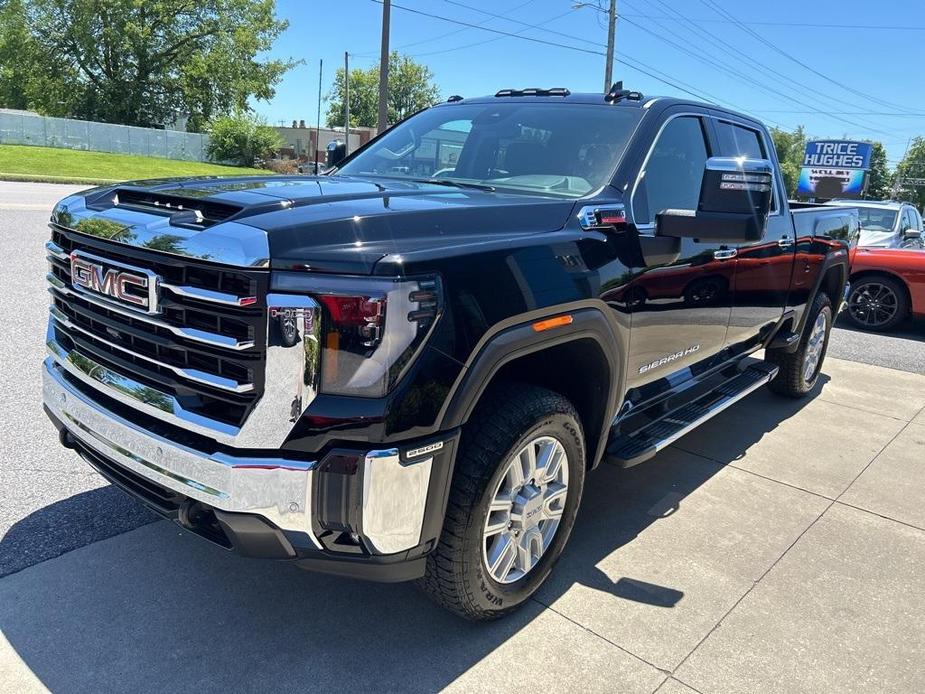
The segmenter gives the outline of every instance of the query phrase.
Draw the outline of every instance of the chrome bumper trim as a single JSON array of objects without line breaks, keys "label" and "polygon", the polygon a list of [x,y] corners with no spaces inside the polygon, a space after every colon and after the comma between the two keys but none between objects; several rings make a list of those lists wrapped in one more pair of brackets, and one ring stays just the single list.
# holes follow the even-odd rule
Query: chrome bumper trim
[{"label": "chrome bumper trim", "polygon": [[97,404],[67,382],[61,367],[52,359],[46,359],[43,372],[43,395],[46,406],[71,434],[89,448],[159,485],[224,511],[254,514],[264,518],[283,530],[305,534],[318,549],[322,548],[312,530],[311,500],[314,463],[280,458],[251,458],[220,454],[209,454],[175,443],[141,428]]},{"label": "chrome bumper trim", "polygon": [[415,547],[420,541],[432,467],[433,457],[422,458],[411,462],[401,460],[398,448],[369,451],[364,458],[362,515],[362,534],[377,554],[392,554]]}]

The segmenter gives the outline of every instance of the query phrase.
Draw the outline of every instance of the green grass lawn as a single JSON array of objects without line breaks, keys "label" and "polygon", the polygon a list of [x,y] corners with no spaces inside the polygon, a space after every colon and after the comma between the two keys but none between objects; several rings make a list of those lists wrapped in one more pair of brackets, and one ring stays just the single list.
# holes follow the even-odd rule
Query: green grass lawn
[{"label": "green grass lawn", "polygon": [[141,156],[82,151],[34,146],[0,145],[0,180],[20,180],[89,183],[183,176],[210,175],[221,175],[230,176],[252,174],[270,174],[265,170]]}]

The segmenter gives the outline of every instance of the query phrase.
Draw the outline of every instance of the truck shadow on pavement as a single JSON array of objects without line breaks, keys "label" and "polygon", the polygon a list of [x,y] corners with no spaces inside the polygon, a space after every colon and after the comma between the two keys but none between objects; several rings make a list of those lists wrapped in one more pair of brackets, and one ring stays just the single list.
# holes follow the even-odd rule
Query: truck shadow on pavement
[{"label": "truck shadow on pavement", "polygon": [[[712,460],[671,447],[651,462],[626,470],[603,466],[592,474],[569,546],[547,584],[525,608],[506,619],[488,624],[469,624],[432,605],[410,585],[375,584],[305,572],[287,565],[241,558],[213,546],[164,521],[101,541],[5,578],[0,583],[0,672],[24,672],[24,666],[46,687],[56,692],[109,691],[274,691],[296,689],[328,690],[433,691],[448,686],[473,669],[460,686],[501,690],[517,686],[517,671],[529,666],[536,670],[537,682],[545,681],[544,668],[564,668],[564,677],[582,658],[583,643],[602,644],[556,613],[544,609],[578,586],[604,593],[615,614],[633,604],[663,614],[685,601],[686,585],[663,586],[634,576],[634,563],[623,554],[648,527],[679,512],[688,497],[784,419],[794,415],[812,399],[788,400],[760,391],[720,415],[729,434],[721,455]],[[68,515],[56,503],[19,522],[0,543],[21,542],[20,533],[47,526],[41,514],[66,524]],[[89,492],[64,502],[74,514],[74,504],[98,504],[98,494]],[[512,672],[511,663],[523,658],[524,650],[536,651],[534,667],[522,662]],[[683,546],[675,556],[660,557],[665,564],[685,561]],[[562,653],[563,663],[549,663],[549,648]],[[613,686],[619,689],[619,673],[609,673]],[[12,667],[9,653],[11,649],[22,663]],[[596,568],[607,560],[608,571]]]}]

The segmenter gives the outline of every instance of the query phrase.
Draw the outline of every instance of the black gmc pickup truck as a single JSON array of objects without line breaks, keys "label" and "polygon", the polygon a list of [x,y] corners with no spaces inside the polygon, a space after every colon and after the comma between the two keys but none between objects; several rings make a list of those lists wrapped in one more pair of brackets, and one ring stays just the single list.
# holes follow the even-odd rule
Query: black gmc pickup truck
[{"label": "black gmc pickup truck", "polygon": [[763,384],[786,396],[801,396],[814,388],[846,282],[849,239],[858,231],[856,210],[788,204],[770,137],[759,121],[714,106],[667,98],[650,98],[616,87],[605,95],[552,90],[505,90],[492,97],[452,100],[414,115],[340,162],[330,175],[154,180],[98,188],[66,198],[54,208],[47,248],[51,302],[44,376],[44,405],[62,440],[109,480],[196,534],[245,555],[291,561],[314,570],[385,581],[417,580],[433,600],[474,620],[501,616],[524,602],[547,577],[570,537],[586,478],[600,462],[636,465]]}]

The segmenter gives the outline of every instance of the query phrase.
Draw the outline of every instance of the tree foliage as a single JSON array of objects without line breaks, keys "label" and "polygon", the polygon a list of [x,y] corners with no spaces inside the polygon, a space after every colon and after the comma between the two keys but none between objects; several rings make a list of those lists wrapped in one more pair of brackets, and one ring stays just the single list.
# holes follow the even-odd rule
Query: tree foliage
[{"label": "tree foliage", "polygon": [[799,176],[803,161],[807,137],[802,126],[798,126],[794,131],[788,131],[777,128],[771,128],[771,133],[782,172],[788,197],[795,197]]},{"label": "tree foliage", "polygon": [[873,142],[866,194],[866,199],[879,200],[885,200],[890,198],[893,178],[889,169],[886,149],[881,142]]},{"label": "tree foliage", "polygon": [[[907,178],[925,179],[925,137],[920,136],[913,139],[903,159],[897,167],[897,175],[900,179]],[[906,185],[901,188],[898,197],[903,200],[916,204],[920,210],[925,210],[925,186],[916,186]]]},{"label": "tree foliage", "polygon": [[274,87],[294,62],[261,58],[288,24],[275,18],[275,0],[10,0],[5,0],[0,35],[0,98],[3,104],[31,108],[46,114],[143,126],[159,126],[187,116],[190,130],[201,130],[214,116],[247,107],[248,98],[269,99],[274,95]]},{"label": "tree foliage", "polygon": [[264,159],[282,146],[283,142],[277,131],[267,124],[265,120],[253,114],[244,111],[240,111],[232,115],[219,117],[210,124],[208,152],[212,160],[233,162],[245,166],[253,166],[258,159]]},{"label": "tree foliage", "polygon": [[22,0],[0,0],[0,106],[18,109],[26,109],[29,105],[27,90],[30,76],[27,67],[29,62],[27,58],[34,50],[25,17],[25,10]]},{"label": "tree foliage", "polygon": [[[393,51],[389,58],[388,100],[388,123],[395,123],[417,111],[432,105],[440,100],[440,89],[433,81],[433,75],[429,68]],[[373,127],[378,126],[378,106],[379,68],[378,64],[367,69],[351,69],[349,78],[350,116],[350,127],[362,126]],[[345,121],[344,96],[345,72],[342,67],[336,73],[333,87],[328,96],[330,102],[327,114],[327,127],[343,126]]]}]

